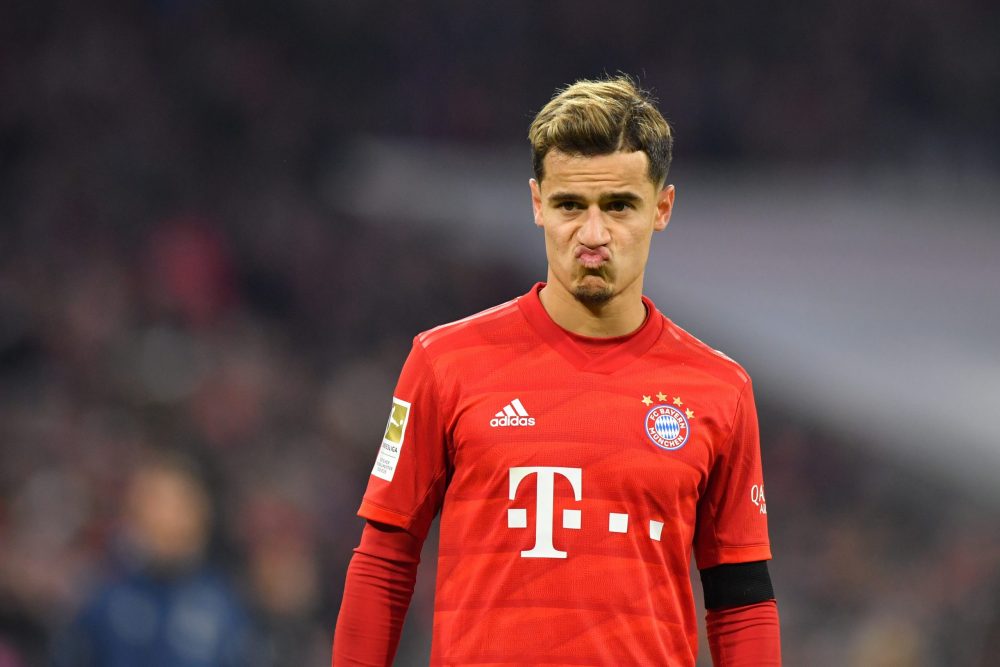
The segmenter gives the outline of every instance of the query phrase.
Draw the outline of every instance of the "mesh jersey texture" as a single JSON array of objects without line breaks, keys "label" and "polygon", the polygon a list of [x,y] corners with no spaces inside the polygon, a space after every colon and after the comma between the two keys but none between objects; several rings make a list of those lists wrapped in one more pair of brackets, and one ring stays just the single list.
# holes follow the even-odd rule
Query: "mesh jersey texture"
[{"label": "mesh jersey texture", "polygon": [[539,283],[520,298],[417,336],[398,382],[386,440],[395,458],[370,480],[358,515],[404,528],[422,539],[439,510],[441,516],[431,664],[436,665],[695,665],[698,631],[690,577],[691,552],[699,568],[770,559],[757,421],[750,378],[738,364],[677,327],[644,296],[648,317],[638,331],[616,339],[590,339],[562,330],[548,316],[538,299]]}]

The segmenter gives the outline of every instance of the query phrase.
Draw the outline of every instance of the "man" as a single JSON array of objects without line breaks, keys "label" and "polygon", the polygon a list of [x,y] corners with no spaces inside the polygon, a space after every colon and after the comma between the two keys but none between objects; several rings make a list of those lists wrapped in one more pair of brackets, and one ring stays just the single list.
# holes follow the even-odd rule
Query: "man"
[{"label": "man", "polygon": [[153,453],[131,476],[124,504],[125,566],[114,577],[95,589],[72,623],[56,640],[52,663],[58,667],[129,667],[140,665],[167,667],[235,667],[249,665],[254,656],[250,640],[250,619],[233,586],[206,561],[213,514],[207,486],[195,464],[175,453]]},{"label": "man", "polygon": [[545,233],[548,279],[515,300],[417,336],[398,383],[385,435],[359,513],[368,520],[349,570],[334,642],[334,666],[391,664],[413,586],[420,548],[432,520],[441,509],[439,558],[431,661],[436,665],[695,665],[698,630],[688,568],[693,549],[704,587],[710,648],[716,665],[780,665],[778,617],[765,561],[770,558],[755,406],[749,377],[739,365],[681,330],[641,294],[652,234],[668,226],[675,190],[665,183],[673,141],[670,127],[646,95],[627,77],[598,81],[580,81],[557,94],[535,118],[530,129],[535,177],[530,183],[535,223]]}]

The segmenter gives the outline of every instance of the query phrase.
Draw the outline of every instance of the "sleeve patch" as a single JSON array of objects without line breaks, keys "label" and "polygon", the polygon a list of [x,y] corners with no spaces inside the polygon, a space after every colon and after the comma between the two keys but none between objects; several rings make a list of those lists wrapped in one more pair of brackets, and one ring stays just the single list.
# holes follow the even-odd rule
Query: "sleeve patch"
[{"label": "sleeve patch", "polygon": [[392,406],[390,414],[377,458],[371,474],[386,481],[391,482],[401,453],[411,408],[411,404],[393,396]]}]

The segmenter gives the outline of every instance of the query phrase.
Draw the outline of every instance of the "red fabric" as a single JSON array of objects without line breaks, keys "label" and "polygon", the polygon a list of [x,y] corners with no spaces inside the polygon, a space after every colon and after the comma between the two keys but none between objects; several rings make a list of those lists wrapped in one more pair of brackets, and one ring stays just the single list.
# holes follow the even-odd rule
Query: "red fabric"
[{"label": "red fabric", "polygon": [[770,559],[755,406],[750,378],[738,364],[702,343],[663,316],[647,298],[647,320],[635,333],[615,339],[613,346],[568,333],[553,322],[538,299],[539,285],[518,299],[417,336],[395,389],[391,412],[359,515],[423,536],[435,515],[441,513],[431,664],[666,665],[693,667],[697,650],[697,619],[689,575],[692,550],[700,567]]},{"label": "red fabric", "polygon": [[422,544],[421,540],[398,528],[369,522],[363,531],[360,545],[356,549],[348,569],[343,599],[335,630],[332,658],[332,667],[390,667],[397,648],[404,619],[413,591]]},{"label": "red fabric", "polygon": [[781,667],[779,618],[775,599],[755,604],[707,611],[706,620],[709,646],[715,667]]}]

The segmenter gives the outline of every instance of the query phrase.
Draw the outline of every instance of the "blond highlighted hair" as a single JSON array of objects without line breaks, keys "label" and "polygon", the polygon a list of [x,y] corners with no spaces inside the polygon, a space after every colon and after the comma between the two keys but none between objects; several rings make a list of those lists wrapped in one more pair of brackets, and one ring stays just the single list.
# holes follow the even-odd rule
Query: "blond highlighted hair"
[{"label": "blond highlighted hair", "polygon": [[673,135],[672,128],[655,106],[653,98],[626,74],[599,80],[580,80],[559,91],[536,116],[530,127],[528,135],[532,150],[534,176],[540,183],[544,176],[544,158],[552,149],[571,155],[602,155],[622,151],[629,152],[644,151],[649,159],[649,179],[660,189],[665,183],[672,156]]}]

